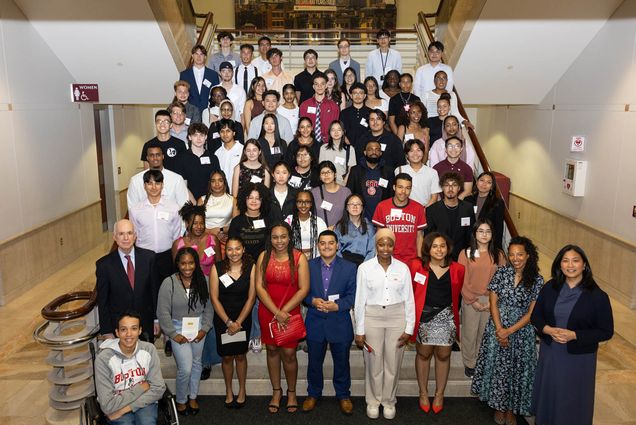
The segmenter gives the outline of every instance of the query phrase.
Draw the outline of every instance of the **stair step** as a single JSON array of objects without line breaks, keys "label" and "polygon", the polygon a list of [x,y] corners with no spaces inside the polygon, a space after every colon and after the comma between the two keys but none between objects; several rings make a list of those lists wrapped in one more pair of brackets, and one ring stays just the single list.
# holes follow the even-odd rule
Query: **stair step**
[{"label": "stair step", "polygon": [[[248,356],[247,392],[251,395],[271,395],[271,387],[266,362],[266,351],[256,354],[249,351]],[[464,368],[460,352],[453,352],[451,356],[451,367],[445,396],[454,397],[471,397],[470,390],[471,380],[464,375]],[[401,370],[398,391],[398,396],[418,396],[419,392],[414,365],[416,351],[406,351],[404,357]],[[364,396],[365,389],[364,382],[364,364],[362,352],[352,347],[350,358],[351,375],[352,379],[351,390],[353,396]],[[225,395],[225,388],[220,365],[215,365],[212,369],[211,378],[205,381],[201,381],[199,394],[204,395]],[[168,358],[160,351],[162,372],[165,380],[171,390],[175,390],[176,365],[173,358]],[[308,357],[302,350],[297,353],[299,372],[297,387],[297,391],[300,396],[306,395],[307,383],[306,376]],[[325,396],[335,396],[331,378],[333,374],[333,363],[328,352],[324,364],[324,371],[325,383],[323,392]],[[434,360],[432,360],[429,383],[429,394],[434,394],[435,389],[434,372]],[[234,379],[234,390],[238,391],[237,383]]]}]

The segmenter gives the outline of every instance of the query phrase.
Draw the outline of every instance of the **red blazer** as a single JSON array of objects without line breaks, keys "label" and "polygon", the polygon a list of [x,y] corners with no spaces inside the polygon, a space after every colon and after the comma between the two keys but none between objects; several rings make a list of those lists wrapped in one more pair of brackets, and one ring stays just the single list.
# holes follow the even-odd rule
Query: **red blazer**
[{"label": "red blazer", "polygon": [[[425,303],[426,295],[429,279],[429,268],[423,266],[421,258],[416,258],[410,262],[409,267],[411,274],[415,304],[415,327],[411,337],[411,341],[415,341],[418,331],[420,319]],[[459,340],[460,327],[459,322],[459,301],[464,279],[465,270],[464,266],[452,260],[450,267],[451,290],[452,300],[452,305],[453,319],[456,325],[457,339]],[[416,272],[425,276],[424,284],[414,281]]]}]

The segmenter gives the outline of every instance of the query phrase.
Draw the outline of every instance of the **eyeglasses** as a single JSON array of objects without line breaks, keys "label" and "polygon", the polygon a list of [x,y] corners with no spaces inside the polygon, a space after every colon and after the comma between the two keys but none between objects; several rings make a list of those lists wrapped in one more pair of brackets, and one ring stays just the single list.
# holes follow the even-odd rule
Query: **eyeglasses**
[{"label": "eyeglasses", "polygon": [[172,122],[169,120],[165,119],[163,120],[156,120],[156,123],[159,124],[169,124]]},{"label": "eyeglasses", "polygon": [[320,172],[320,175],[329,175],[335,173],[331,170],[325,170]]},{"label": "eyeglasses", "polygon": [[311,205],[312,203],[312,201],[310,200],[297,200],[296,203],[298,205]]},{"label": "eyeglasses", "polygon": [[448,146],[447,144],[447,149],[461,149],[462,147],[461,145],[453,144],[449,144]]}]

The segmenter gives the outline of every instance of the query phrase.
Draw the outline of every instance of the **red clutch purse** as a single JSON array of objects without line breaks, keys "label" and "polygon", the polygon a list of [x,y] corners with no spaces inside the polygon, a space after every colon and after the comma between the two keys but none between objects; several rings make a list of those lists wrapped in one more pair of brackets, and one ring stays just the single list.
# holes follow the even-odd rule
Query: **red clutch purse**
[{"label": "red clutch purse", "polygon": [[306,335],[306,330],[303,319],[300,314],[295,314],[290,316],[287,325],[283,327],[274,318],[269,324],[270,335],[274,340],[277,346],[283,346],[295,343],[307,336]]},{"label": "red clutch purse", "polygon": [[[306,329],[301,314],[291,314],[287,323],[285,326],[281,326],[275,318],[275,316],[269,324],[270,335],[274,340],[277,346],[281,346],[293,344],[306,337]],[[287,288],[278,308],[280,310],[291,287],[291,281],[290,284]]]}]

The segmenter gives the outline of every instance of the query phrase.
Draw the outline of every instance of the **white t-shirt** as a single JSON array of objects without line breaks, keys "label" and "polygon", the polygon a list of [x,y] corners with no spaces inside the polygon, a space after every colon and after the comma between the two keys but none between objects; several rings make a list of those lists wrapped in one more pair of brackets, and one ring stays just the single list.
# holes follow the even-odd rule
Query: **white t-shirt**
[{"label": "white t-shirt", "polygon": [[[296,132],[298,126],[299,116],[299,107],[297,106],[293,109],[287,109],[281,105],[277,109],[277,113],[281,115],[286,118],[289,122],[291,127],[292,132]],[[285,140],[290,144],[291,140]]]},{"label": "white t-shirt", "polygon": [[441,188],[439,185],[439,177],[437,171],[425,165],[423,165],[417,172],[409,164],[395,168],[395,175],[401,173],[405,173],[411,176],[413,180],[411,193],[409,198],[425,206],[427,205],[432,195],[441,192]]},{"label": "white t-shirt", "polygon": [[223,170],[226,176],[226,181],[230,183],[230,193],[231,191],[231,183],[233,179],[234,168],[239,164],[242,152],[243,152],[243,145],[235,140],[234,146],[230,150],[226,149],[225,145],[222,146],[215,151],[215,155],[216,155],[219,161],[221,169]]}]

